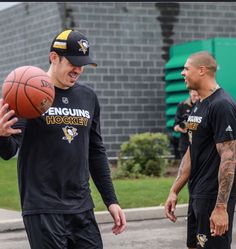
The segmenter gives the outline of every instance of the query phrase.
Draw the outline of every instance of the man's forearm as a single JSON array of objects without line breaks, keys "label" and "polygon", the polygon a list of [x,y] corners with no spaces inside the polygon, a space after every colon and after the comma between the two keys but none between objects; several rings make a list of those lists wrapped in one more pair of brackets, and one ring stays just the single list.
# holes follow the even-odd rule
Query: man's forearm
[{"label": "man's forearm", "polygon": [[172,187],[171,188],[170,192],[174,192],[174,193],[178,194],[187,182],[189,178],[191,166],[190,155],[189,149],[188,149],[181,161],[178,172],[178,174],[174,183]]},{"label": "man's forearm", "polygon": [[221,157],[221,162],[220,162],[218,178],[219,184],[216,206],[222,206],[227,207],[227,205],[230,194],[234,180],[235,175],[236,155],[236,142],[235,140],[233,141],[229,141],[222,143],[217,144],[217,149]]}]

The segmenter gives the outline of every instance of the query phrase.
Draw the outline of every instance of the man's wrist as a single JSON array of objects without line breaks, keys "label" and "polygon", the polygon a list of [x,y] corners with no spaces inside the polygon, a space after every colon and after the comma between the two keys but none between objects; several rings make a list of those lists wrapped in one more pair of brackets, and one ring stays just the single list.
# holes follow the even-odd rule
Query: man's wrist
[{"label": "man's wrist", "polygon": [[120,205],[119,204],[118,200],[114,200],[105,204],[108,210],[109,210],[109,207],[114,204]]},{"label": "man's wrist", "polygon": [[227,204],[223,203],[216,203],[215,208],[220,209],[227,210]]},{"label": "man's wrist", "polygon": [[176,190],[173,188],[172,188],[169,193],[169,195],[178,195]]}]

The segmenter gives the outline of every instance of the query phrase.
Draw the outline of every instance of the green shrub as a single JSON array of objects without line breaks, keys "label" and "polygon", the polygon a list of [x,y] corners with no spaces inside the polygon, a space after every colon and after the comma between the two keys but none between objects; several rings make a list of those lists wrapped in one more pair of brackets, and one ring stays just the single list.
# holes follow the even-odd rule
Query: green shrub
[{"label": "green shrub", "polygon": [[129,141],[123,143],[121,146],[120,152],[117,165],[117,169],[113,175],[114,178],[130,177],[134,178],[138,178],[146,176],[161,176],[162,173],[168,162],[165,156],[169,155],[169,141],[167,135],[163,133],[151,133],[147,132],[130,136]]}]

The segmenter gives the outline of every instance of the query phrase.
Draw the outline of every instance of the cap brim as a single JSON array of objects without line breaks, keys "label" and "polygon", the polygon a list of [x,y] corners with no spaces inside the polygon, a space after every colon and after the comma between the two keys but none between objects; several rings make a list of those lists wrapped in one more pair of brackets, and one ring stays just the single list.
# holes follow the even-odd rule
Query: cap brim
[{"label": "cap brim", "polygon": [[72,65],[80,67],[83,66],[87,65],[91,65],[95,67],[97,67],[97,64],[88,56],[65,56],[65,57]]}]

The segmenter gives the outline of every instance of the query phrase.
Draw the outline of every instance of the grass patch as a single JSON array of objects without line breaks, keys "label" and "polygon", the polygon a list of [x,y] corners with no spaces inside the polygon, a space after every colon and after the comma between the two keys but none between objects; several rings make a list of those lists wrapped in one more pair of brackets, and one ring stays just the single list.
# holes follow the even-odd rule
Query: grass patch
[{"label": "grass patch", "polygon": [[18,188],[17,175],[16,158],[6,161],[0,159],[0,207],[3,208],[13,210],[20,210],[20,205]]},{"label": "grass patch", "polygon": [[[129,179],[117,180],[119,179],[113,180],[114,185],[120,204],[124,208],[131,208],[146,207],[164,205],[166,199],[170,188],[175,178],[176,177],[162,177],[160,178]],[[0,208],[3,208],[13,210],[20,210],[20,205],[18,188],[17,177],[16,158],[6,161],[0,159]],[[95,206],[95,211],[107,210],[92,180],[90,184],[91,185],[92,195],[94,200]],[[184,203],[188,203],[188,194],[186,186],[181,192],[179,196],[178,204]]]},{"label": "grass patch", "polygon": [[[175,177],[170,177],[166,178],[163,177],[159,178],[132,179],[118,180],[113,180],[113,182],[120,204],[123,208],[132,208],[147,207],[164,205],[165,202],[170,189],[174,181]],[[96,206],[96,210],[104,210],[104,205],[93,183],[91,183],[92,194]],[[188,193],[186,185],[185,188],[180,192],[178,200],[178,204],[187,203],[188,201]]]}]

